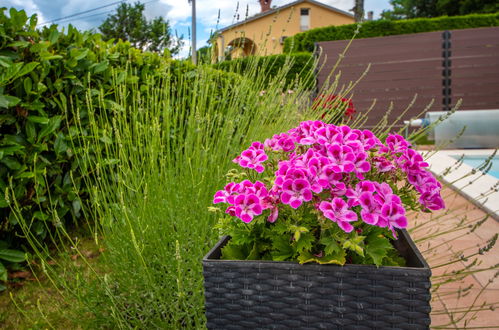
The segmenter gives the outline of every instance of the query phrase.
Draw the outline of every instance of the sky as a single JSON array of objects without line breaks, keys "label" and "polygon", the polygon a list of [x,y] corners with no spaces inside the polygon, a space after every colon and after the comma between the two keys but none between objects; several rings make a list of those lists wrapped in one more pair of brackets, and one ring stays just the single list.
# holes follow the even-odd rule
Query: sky
[{"label": "sky", "polygon": [[[37,14],[40,25],[61,18],[73,16],[56,22],[63,27],[71,24],[82,30],[96,29],[118,6],[118,0],[1,0],[1,7],[14,7],[18,9],[24,9],[28,15]],[[213,31],[245,19],[247,11],[249,16],[256,14],[260,11],[260,6],[257,0],[196,0],[197,32],[197,49],[206,45],[210,35]],[[184,45],[180,53],[177,57],[181,58],[187,56],[191,45],[190,28],[191,24],[191,6],[187,0],[141,0],[145,5],[145,14],[148,19],[161,16],[168,20],[173,33],[184,37]],[[364,0],[364,12],[373,11],[376,19],[384,9],[390,9],[389,0]],[[354,5],[354,0],[316,0],[345,11],[349,11]],[[272,0],[272,6],[282,6],[295,0]],[[123,0],[129,3],[134,3],[138,0]],[[92,10],[99,7],[104,7],[97,10]],[[81,13],[80,15],[72,16],[72,15]]]}]

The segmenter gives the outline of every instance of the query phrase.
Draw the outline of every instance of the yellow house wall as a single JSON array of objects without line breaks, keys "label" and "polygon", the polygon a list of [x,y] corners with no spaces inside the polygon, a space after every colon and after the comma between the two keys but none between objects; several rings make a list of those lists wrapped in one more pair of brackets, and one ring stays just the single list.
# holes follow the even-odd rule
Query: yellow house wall
[{"label": "yellow house wall", "polygon": [[[256,44],[255,55],[269,55],[282,53],[283,47],[280,42],[280,37],[285,36],[290,37],[300,32],[300,8],[308,8],[310,17],[310,29],[334,25],[354,24],[354,18],[350,16],[335,12],[308,2],[304,2],[271,14],[237,26],[221,33],[217,40],[217,46],[219,59],[223,59],[223,52],[230,42],[236,39],[243,37],[251,39]],[[238,57],[243,55],[243,52],[239,50],[233,54]]]}]

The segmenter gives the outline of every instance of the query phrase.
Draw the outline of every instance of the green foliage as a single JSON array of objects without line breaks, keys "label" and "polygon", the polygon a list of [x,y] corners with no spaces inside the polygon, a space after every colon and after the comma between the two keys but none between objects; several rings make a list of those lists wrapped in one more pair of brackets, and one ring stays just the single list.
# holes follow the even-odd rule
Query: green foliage
[{"label": "green foliage", "polygon": [[315,79],[313,72],[315,65],[313,57],[311,53],[295,53],[291,55],[274,55],[259,57],[246,57],[218,63],[213,65],[214,68],[226,71],[236,72],[242,75],[248,74],[248,70],[258,70],[260,75],[264,76],[266,84],[275,82],[275,78],[282,69],[286,66],[286,75],[283,80],[278,83],[284,88],[292,89],[299,84],[307,89],[313,89],[315,85]]},{"label": "green foliage", "polygon": [[[279,86],[268,86],[265,99],[259,95],[264,85],[256,70],[253,75],[243,77],[206,66],[193,67],[190,63],[165,60],[160,62],[147,79],[131,79],[133,72],[113,72],[111,88],[96,91],[89,87],[83,95],[95,101],[67,108],[71,116],[85,119],[78,122],[76,133],[70,144],[78,147],[75,158],[89,196],[87,216],[97,220],[92,236],[104,251],[101,257],[104,270],[83,270],[73,263],[59,267],[48,264],[44,247],[35,240],[30,240],[48,278],[59,288],[62,295],[71,295],[78,302],[72,305],[79,313],[68,316],[80,321],[84,328],[203,328],[205,324],[201,258],[218,238],[213,226],[217,217],[205,211],[212,201],[213,191],[224,182],[223,176],[231,167],[235,152],[254,139],[259,139],[275,131],[291,127],[299,123],[300,89],[283,100]],[[53,238],[62,254],[75,254],[73,234],[67,234],[63,228],[58,228]],[[29,230],[29,223],[20,219],[28,237],[35,238]],[[258,252],[252,244],[246,254],[250,257]],[[68,279],[60,275],[63,269],[73,275]]]},{"label": "green foliage", "polygon": [[182,46],[182,38],[176,40],[173,36],[168,21],[165,21],[161,15],[150,21],[147,20],[143,12],[145,8],[145,4],[137,2],[133,5],[125,3],[121,3],[114,14],[108,16],[104,22],[98,27],[102,35],[104,40],[116,39],[120,39],[124,41],[128,41],[136,48],[149,51],[160,52],[167,50],[172,54],[177,54]]},{"label": "green foliage", "polygon": [[448,16],[465,15],[477,13],[495,13],[499,11],[499,3],[495,0],[429,0],[391,0],[390,4],[394,7],[390,10],[384,10],[381,14],[382,19],[402,19],[419,18],[423,17],[428,18],[442,16]]},{"label": "green foliage", "polygon": [[[172,95],[185,93],[174,88],[179,76],[187,75],[191,82],[195,80],[197,69],[189,63],[173,61],[156,53],[146,53],[134,48],[127,42],[114,43],[103,41],[99,34],[82,33],[69,25],[67,33],[58,31],[57,26],[46,27],[41,31],[36,30],[36,16],[28,18],[24,12],[11,9],[8,17],[4,10],[0,11],[0,221],[0,239],[16,250],[23,244],[23,234],[18,224],[21,219],[28,222],[28,230],[39,240],[48,239],[55,228],[81,223],[84,219],[84,208],[90,194],[83,183],[84,175],[95,175],[94,171],[87,173],[89,165],[79,163],[77,157],[82,150],[81,145],[75,144],[79,128],[86,132],[89,121],[87,107],[92,104],[103,103],[102,109],[123,109],[114,101],[115,85],[139,86],[143,91],[150,88],[149,77],[171,77],[173,86]],[[235,84],[239,76],[211,69],[210,74],[218,84]],[[100,131],[99,136],[100,142],[108,147],[112,146],[113,138],[108,132]],[[211,96],[222,108],[226,101],[215,93]],[[82,107],[77,116],[70,111],[71,107]],[[18,206],[15,211],[10,210],[15,200]],[[98,110],[96,115],[103,115],[106,110]],[[114,161],[110,157],[105,166]]]},{"label": "green foliage", "polygon": [[256,260],[297,261],[301,263],[313,262],[323,264],[334,264],[343,265],[347,263],[399,266],[404,265],[404,259],[398,256],[398,252],[391,243],[393,239],[392,233],[386,228],[367,225],[359,221],[353,225],[361,227],[360,232],[354,231],[346,233],[331,221],[323,217],[316,211],[312,211],[308,208],[300,208],[295,210],[288,206],[279,208],[279,219],[274,223],[267,222],[265,214],[254,219],[251,224],[247,224],[234,217],[224,215],[216,226],[222,233],[232,238],[222,250],[222,258],[229,260]]},{"label": "green foliage", "polygon": [[[443,17],[435,18],[422,18],[398,21],[386,20],[379,20],[366,22],[362,23],[359,33],[355,36],[358,38],[366,38],[395,35],[445,30],[462,29],[484,27],[499,26],[499,13],[493,14],[475,14],[464,16]],[[310,52],[314,51],[315,42],[339,40],[350,40],[358,28],[358,24],[351,24],[339,26],[331,26],[323,28],[318,28],[297,34],[293,37],[287,38],[285,42],[284,52]]]}]

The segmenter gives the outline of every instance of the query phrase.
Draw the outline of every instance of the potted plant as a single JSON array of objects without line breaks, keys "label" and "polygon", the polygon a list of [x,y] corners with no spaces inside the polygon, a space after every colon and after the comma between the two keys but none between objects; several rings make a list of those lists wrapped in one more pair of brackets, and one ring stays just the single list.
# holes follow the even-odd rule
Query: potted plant
[{"label": "potted plant", "polygon": [[224,236],[203,260],[208,328],[240,327],[255,328],[269,327],[308,328],[427,328],[430,323],[430,281],[431,271],[405,230],[407,226],[406,210],[428,211],[444,208],[444,203],[440,195],[441,185],[425,167],[429,166],[402,136],[391,134],[381,141],[369,130],[359,130],[316,121],[304,121],[297,127],[261,142],[254,142],[233,161],[244,169],[229,171],[229,183],[214,195],[214,203],[229,204],[217,227]]}]

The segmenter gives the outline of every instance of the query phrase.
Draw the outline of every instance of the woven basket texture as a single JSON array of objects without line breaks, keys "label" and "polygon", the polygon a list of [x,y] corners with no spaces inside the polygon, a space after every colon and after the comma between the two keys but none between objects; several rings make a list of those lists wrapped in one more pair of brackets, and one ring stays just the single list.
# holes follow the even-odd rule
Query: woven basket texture
[{"label": "woven basket texture", "polygon": [[366,265],[347,265],[343,266],[331,265],[307,264],[302,265],[292,262],[220,260],[220,250],[230,238],[224,236],[203,260],[205,287],[207,325],[209,329],[399,329],[427,329],[430,324],[430,270],[406,232],[402,233],[397,247],[406,258],[410,267],[378,267]]}]

